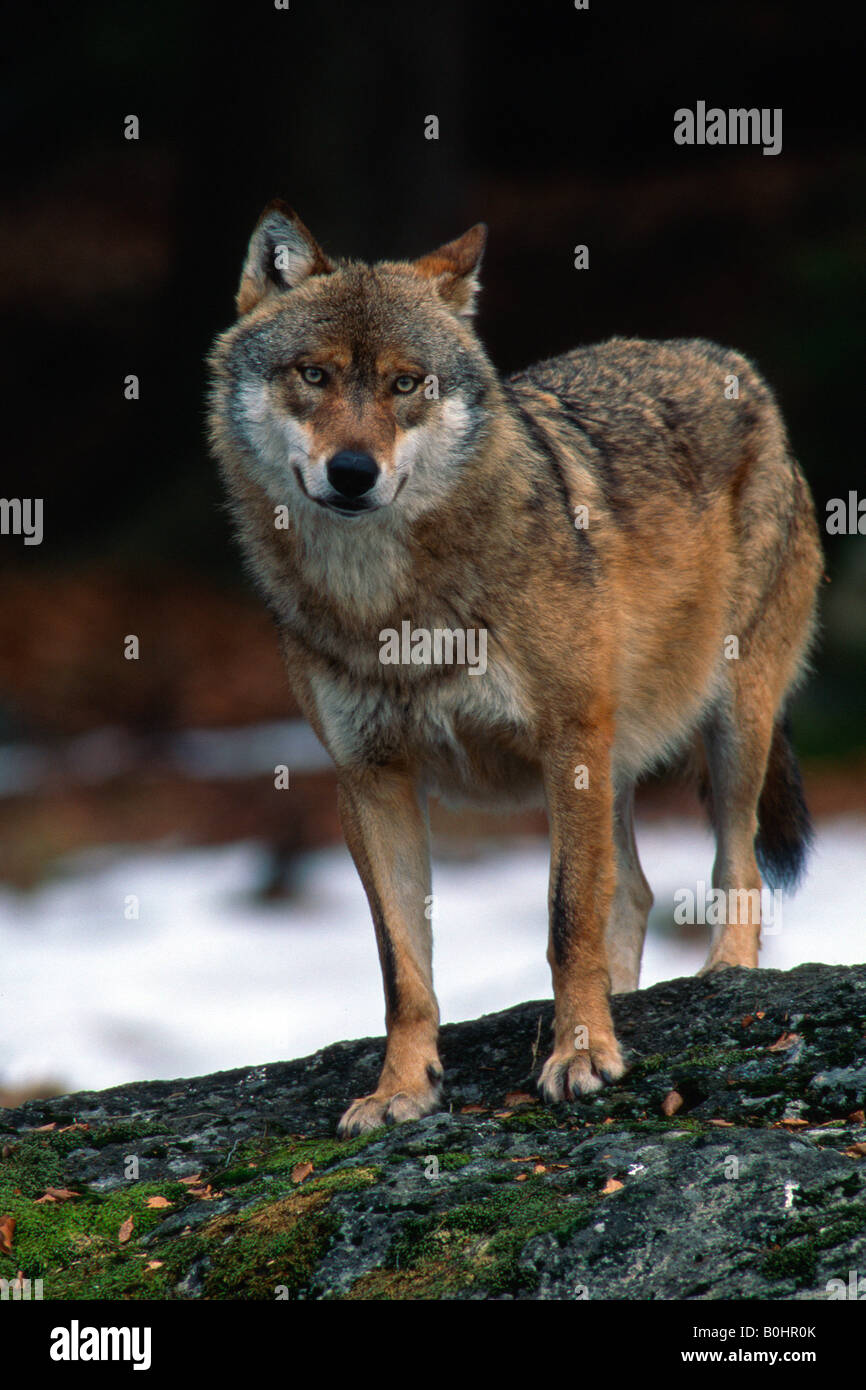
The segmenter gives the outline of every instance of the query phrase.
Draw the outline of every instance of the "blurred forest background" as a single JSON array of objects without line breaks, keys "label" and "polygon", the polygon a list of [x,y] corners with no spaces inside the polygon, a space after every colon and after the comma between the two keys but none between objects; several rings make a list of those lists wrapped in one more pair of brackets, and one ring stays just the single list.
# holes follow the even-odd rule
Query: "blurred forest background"
[{"label": "blurred forest background", "polygon": [[[214,334],[228,325],[245,244],[262,205],[278,194],[294,205],[328,251],[370,259],[419,255],[482,219],[491,227],[478,326],[501,370],[614,334],[710,337],[750,354],[776,389],[823,523],[828,499],[866,493],[862,429],[866,214],[860,85],[844,76],[858,36],[832,6],[794,8],[782,3],[623,5],[432,0],[428,5],[293,0],[285,11],[264,0],[219,8],[192,1],[106,4],[42,5],[25,10],[0,101],[7,166],[0,222],[6,401],[3,496],[44,498],[44,540],[38,547],[0,536],[0,882],[13,894],[39,891],[69,855],[105,846],[262,844],[261,897],[291,894],[295,857],[339,841],[331,774],[299,732],[269,619],[243,576],[203,437],[204,358]],[[866,809],[866,536],[826,536],[827,572],[814,677],[793,710],[813,808],[819,816]],[[696,104],[783,108],[783,153],[765,157],[758,148],[680,147],[673,142],[673,111]],[[446,850],[513,833],[542,834],[544,820],[442,816],[435,822]],[[692,814],[683,794],[661,782],[646,789],[643,814]],[[273,789],[274,726],[280,720],[293,777],[290,794]],[[575,244],[589,245],[590,270],[573,269]],[[123,638],[138,634],[141,659],[124,660]],[[124,377],[140,377],[140,400],[124,399]],[[140,118],[140,139],[123,138],[128,114]],[[439,140],[423,138],[427,115],[439,117]]]}]

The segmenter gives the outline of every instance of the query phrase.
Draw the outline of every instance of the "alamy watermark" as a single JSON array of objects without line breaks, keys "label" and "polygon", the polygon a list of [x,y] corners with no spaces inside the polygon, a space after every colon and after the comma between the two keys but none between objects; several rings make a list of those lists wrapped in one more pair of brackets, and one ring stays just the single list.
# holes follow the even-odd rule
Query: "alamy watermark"
[{"label": "alamy watermark", "polygon": [[761,145],[763,155],[778,155],[782,149],[782,108],[708,108],[704,101],[698,101],[694,110],[681,107],[674,112],[674,142],[681,145]]},{"label": "alamy watermark", "polygon": [[381,664],[426,665],[467,665],[469,675],[481,675],[487,670],[487,629],[413,629],[410,620],[403,620],[400,632],[392,628],[384,629],[379,632],[380,649],[379,658]]},{"label": "alamy watermark", "polygon": [[24,545],[40,545],[43,538],[43,498],[0,498],[0,534],[24,536]]},{"label": "alamy watermark", "polygon": [[782,927],[782,892],[778,889],[735,889],[707,888],[706,882],[698,881],[694,890],[685,887],[674,891],[674,920],[677,925],[761,925],[764,935],[780,934]]},{"label": "alamy watermark", "polygon": [[849,1270],[847,1284],[842,1278],[832,1278],[827,1281],[825,1287],[827,1294],[831,1300],[843,1300],[866,1301],[866,1276],[860,1276],[858,1270]]},{"label": "alamy watermark", "polygon": [[0,1277],[0,1300],[27,1301],[35,1300],[39,1301],[43,1299],[43,1278],[33,1280],[19,1276],[11,1281]]}]

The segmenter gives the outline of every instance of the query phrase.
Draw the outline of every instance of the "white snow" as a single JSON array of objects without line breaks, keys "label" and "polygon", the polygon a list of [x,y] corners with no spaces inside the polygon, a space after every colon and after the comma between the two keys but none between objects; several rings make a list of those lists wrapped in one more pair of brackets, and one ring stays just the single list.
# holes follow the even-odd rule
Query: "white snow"
[{"label": "white snow", "polygon": [[[307,1054],[328,1042],[383,1032],[383,1000],[373,933],[361,884],[345,849],[318,851],[299,862],[299,895],[290,902],[263,904],[252,896],[265,874],[265,852],[253,843],[209,849],[105,850],[68,859],[53,882],[28,895],[0,889],[0,1077],[7,1085],[50,1076],[72,1089],[98,1088],[142,1078],[189,1076]],[[542,842],[519,842],[468,862],[437,862],[435,876],[435,979],[444,1022],[473,1017],[551,993],[546,948],[547,848]],[[850,964],[866,960],[866,820],[848,816],[821,825],[808,879],[797,897],[784,900],[781,932],[765,937],[762,965],[786,968],[811,960]],[[674,891],[709,880],[713,843],[695,824],[674,821],[638,827],[640,857],[657,898],[644,957],[642,986],[695,971],[703,961],[710,928],[673,928]],[[139,919],[124,917],[129,894],[139,897]]]}]

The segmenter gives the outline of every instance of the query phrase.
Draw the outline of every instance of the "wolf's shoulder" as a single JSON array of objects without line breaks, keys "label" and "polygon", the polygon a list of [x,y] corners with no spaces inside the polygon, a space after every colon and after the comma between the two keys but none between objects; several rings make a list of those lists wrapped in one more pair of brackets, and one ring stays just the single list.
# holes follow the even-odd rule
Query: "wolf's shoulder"
[{"label": "wolf's shoulder", "polygon": [[507,383],[514,388],[526,387],[554,394],[564,401],[605,401],[612,403],[637,396],[659,399],[680,396],[684,390],[714,389],[725,376],[747,377],[754,385],[767,389],[754,365],[738,351],[701,338],[682,338],[659,340],[613,337],[600,343],[578,347],[562,354],[540,361],[510,375]]},{"label": "wolf's shoulder", "polygon": [[746,459],[762,456],[784,461],[787,448],[784,427],[772,393],[750,361],[736,351],[702,339],[651,340],[615,338],[540,362],[509,378],[505,388],[515,410],[561,441],[572,440],[584,463],[613,494],[618,490],[623,507],[639,480],[645,486],[714,489],[728,485]]}]

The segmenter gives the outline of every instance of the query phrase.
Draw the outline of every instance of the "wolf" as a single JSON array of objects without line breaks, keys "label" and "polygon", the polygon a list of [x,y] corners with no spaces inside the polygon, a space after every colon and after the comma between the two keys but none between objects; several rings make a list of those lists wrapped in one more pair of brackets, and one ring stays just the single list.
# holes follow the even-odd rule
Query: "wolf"
[{"label": "wolf", "polygon": [[[652,894],[638,859],[633,822],[634,784],[651,768],[679,762],[702,786],[717,838],[712,884],[753,907],[763,879],[792,887],[803,869],[811,829],[784,711],[806,669],[823,561],[812,502],[772,392],[746,357],[703,340],[642,341],[623,337],[568,352],[501,379],[472,325],[486,230],[482,223],[420,259],[369,264],[330,258],[288,205],[267,206],[252,234],[236,298],[237,318],[212,349],[209,433],[246,561],[276,620],[288,675],[301,708],[335,763],[341,826],[369,900],[384,983],[387,1043],[377,1090],[352,1102],[338,1125],[343,1136],[422,1116],[438,1106],[443,1075],[437,1044],[439,1012],[433,986],[428,796],[506,807],[535,802],[547,808],[551,840],[548,950],[555,1004],[552,1049],[537,1083],[550,1103],[577,1099],[625,1073],[610,1010],[610,994],[636,989]],[[760,913],[756,909],[714,927],[704,971],[758,964]],[[415,635],[485,633],[485,667],[431,659]],[[411,639],[384,657],[387,633]]]}]

